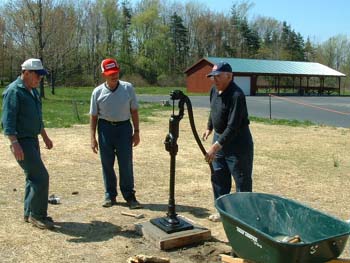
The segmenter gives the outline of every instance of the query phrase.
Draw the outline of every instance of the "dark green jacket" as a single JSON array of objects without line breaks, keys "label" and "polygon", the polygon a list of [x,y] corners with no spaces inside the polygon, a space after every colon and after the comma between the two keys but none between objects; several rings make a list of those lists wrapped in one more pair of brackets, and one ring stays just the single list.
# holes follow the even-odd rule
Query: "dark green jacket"
[{"label": "dark green jacket", "polygon": [[18,138],[35,137],[40,133],[43,127],[42,114],[42,106],[39,94],[36,89],[32,89],[33,94],[26,89],[22,79],[19,77],[7,87],[3,93],[2,118],[2,124],[5,135],[14,135]]}]

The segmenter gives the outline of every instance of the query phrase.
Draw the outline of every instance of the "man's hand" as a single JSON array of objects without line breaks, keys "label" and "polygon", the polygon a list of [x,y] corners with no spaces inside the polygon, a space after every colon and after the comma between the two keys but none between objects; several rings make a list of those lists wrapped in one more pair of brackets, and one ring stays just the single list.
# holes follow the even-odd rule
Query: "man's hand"
[{"label": "man's hand", "polygon": [[137,146],[140,142],[140,140],[139,131],[136,132],[135,131],[132,137],[132,139],[133,147]]},{"label": "man's hand", "polygon": [[21,146],[18,142],[14,142],[16,143],[12,143],[10,147],[12,152],[14,156],[17,161],[23,161],[24,159],[24,153]]},{"label": "man's hand", "polygon": [[91,148],[94,153],[97,153],[98,151],[98,144],[96,138],[91,138]]},{"label": "man's hand", "polygon": [[47,149],[52,149],[53,147],[53,143],[49,137],[48,136],[45,129],[43,127],[40,133],[41,134],[41,138],[42,137],[44,142]]},{"label": "man's hand", "polygon": [[209,136],[212,132],[212,130],[207,129],[202,135],[202,139],[203,141],[207,140]]},{"label": "man's hand", "polygon": [[43,140],[45,144],[47,149],[52,149],[53,147],[53,143],[49,137],[48,136],[44,136],[46,137],[43,137]]},{"label": "man's hand", "polygon": [[211,163],[215,158],[216,153],[222,148],[220,144],[216,142],[209,148],[209,149],[206,154],[205,156],[205,160],[209,163]]}]

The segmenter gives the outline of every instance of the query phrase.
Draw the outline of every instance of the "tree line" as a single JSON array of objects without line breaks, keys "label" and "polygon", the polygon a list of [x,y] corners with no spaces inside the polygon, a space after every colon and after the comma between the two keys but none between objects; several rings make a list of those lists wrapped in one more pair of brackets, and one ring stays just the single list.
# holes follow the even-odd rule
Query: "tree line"
[{"label": "tree line", "polygon": [[[166,86],[184,86],[184,70],[203,57],[210,56],[320,62],[350,76],[350,40],[348,36],[342,35],[335,36],[322,43],[313,43],[309,38],[305,39],[288,24],[270,17],[259,16],[249,19],[249,12],[253,5],[250,1],[233,1],[231,9],[225,13],[212,11],[205,6],[197,2],[183,4],[175,1],[159,0],[140,0],[133,4],[128,0],[10,0],[0,5],[0,44],[0,80],[2,85],[15,79],[20,71],[19,65],[29,57],[40,57],[49,71],[48,81],[53,93],[56,86],[93,86],[100,82],[100,61],[107,57],[116,57],[121,66],[123,77],[141,86],[153,85]],[[44,97],[44,87],[40,88]]]}]

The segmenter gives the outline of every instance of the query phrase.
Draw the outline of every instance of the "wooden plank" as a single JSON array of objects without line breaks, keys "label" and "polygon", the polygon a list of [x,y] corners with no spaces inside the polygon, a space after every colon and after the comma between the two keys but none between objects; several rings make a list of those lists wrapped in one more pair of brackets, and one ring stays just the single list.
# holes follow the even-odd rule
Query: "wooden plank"
[{"label": "wooden plank", "polygon": [[[241,258],[234,258],[228,255],[222,254],[220,254],[221,260],[222,263],[250,263],[252,262]],[[329,263],[350,263],[350,259],[343,259],[339,258],[326,262]]]},{"label": "wooden plank", "polygon": [[181,247],[192,244],[201,242],[207,240],[211,238],[211,234],[209,230],[207,230],[203,231],[203,230],[198,231],[197,232],[195,228],[194,230],[188,230],[179,232],[181,235],[176,236],[172,237],[164,238],[161,240],[159,240],[159,245],[160,249],[165,250]]},{"label": "wooden plank", "polygon": [[350,259],[345,259],[337,258],[339,259],[335,259],[327,262],[328,263],[350,263]]},{"label": "wooden plank", "polygon": [[174,248],[182,247],[188,245],[202,242],[211,238],[211,231],[203,227],[196,224],[188,219],[181,217],[184,220],[191,223],[194,227],[194,229],[176,232],[174,233],[168,234],[159,228],[148,221],[142,222],[135,224],[136,231],[143,236],[157,247],[162,250],[166,250]]},{"label": "wooden plank", "polygon": [[228,255],[222,254],[220,254],[221,260],[221,262],[226,263],[248,263],[251,262],[244,259],[240,258],[235,258]]}]

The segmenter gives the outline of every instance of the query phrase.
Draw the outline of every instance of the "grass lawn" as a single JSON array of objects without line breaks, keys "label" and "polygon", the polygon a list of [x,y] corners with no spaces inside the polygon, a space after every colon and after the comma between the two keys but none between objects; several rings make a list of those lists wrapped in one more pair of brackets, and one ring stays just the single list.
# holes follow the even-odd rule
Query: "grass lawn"
[{"label": "grass lawn", "polygon": [[[50,89],[46,88],[45,93],[45,97],[43,100],[43,114],[45,127],[49,128],[70,127],[75,124],[87,124],[89,121],[89,116],[90,98],[93,88],[91,87],[72,87],[68,88],[55,88],[55,95],[52,95]],[[269,119],[250,116],[251,121],[277,125],[300,126],[309,126],[314,124],[308,121],[304,121],[276,119]],[[140,121],[146,122],[158,111],[163,111],[164,107],[156,103],[149,103],[141,102],[139,110]],[[164,88],[144,87],[144,88],[135,88],[137,94],[142,94],[167,95],[175,89],[179,89],[189,96],[193,94],[187,94],[184,88],[178,88],[174,87]],[[0,89],[1,95],[4,89]],[[0,100],[2,104],[2,96]],[[1,107],[0,109],[0,115],[1,113]]]},{"label": "grass lawn", "polygon": [[[80,88],[57,88],[54,95],[51,94],[51,90],[47,88],[45,91],[45,99],[42,100],[43,106],[44,123],[46,128],[70,127],[74,124],[87,124],[89,121],[89,116],[90,98],[93,88],[82,87]],[[141,121],[145,122],[149,121],[149,117],[155,112],[164,108],[159,104],[145,103],[141,102],[139,111]],[[0,89],[1,95],[4,89]],[[0,109],[0,114],[1,116],[2,109]],[[2,96],[0,101],[2,105]]]}]

